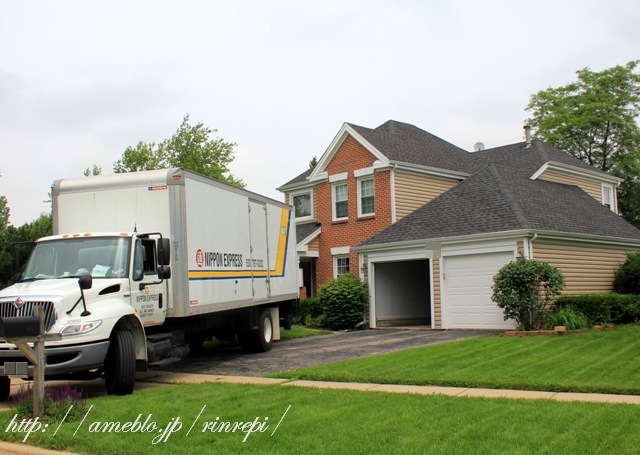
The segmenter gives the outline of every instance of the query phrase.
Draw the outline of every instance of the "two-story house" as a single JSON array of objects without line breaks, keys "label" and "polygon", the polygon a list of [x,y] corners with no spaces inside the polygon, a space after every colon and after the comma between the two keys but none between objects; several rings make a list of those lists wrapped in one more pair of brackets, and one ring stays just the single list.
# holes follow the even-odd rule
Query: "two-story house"
[{"label": "two-story house", "polygon": [[308,170],[277,189],[284,192],[286,201],[294,206],[297,225],[298,251],[306,295],[315,295],[319,286],[340,274],[349,272],[362,275],[364,266],[355,250],[356,246],[469,176],[472,168],[467,152],[412,125],[390,121],[374,129],[345,123],[313,169]]},{"label": "two-story house", "polygon": [[512,328],[514,321],[504,321],[501,310],[490,299],[493,275],[507,262],[522,256],[552,263],[564,273],[567,281],[566,293],[602,292],[611,290],[615,269],[625,260],[627,251],[640,249],[640,231],[617,215],[616,187],[621,180],[597,170],[562,151],[536,140],[469,153],[411,125],[390,121],[373,130],[345,123],[315,168],[297,177],[280,188],[294,206],[298,217],[298,250],[307,289],[312,295],[318,286],[340,273],[351,272],[369,280],[370,292],[369,322],[372,327],[407,324],[424,324],[433,328]]}]

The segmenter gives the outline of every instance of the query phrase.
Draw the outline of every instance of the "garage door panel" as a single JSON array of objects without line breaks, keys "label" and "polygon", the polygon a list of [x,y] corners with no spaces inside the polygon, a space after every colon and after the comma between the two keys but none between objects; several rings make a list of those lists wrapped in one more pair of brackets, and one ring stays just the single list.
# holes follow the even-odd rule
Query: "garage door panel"
[{"label": "garage door panel", "polygon": [[444,278],[442,310],[442,322],[443,328],[462,328],[505,329],[512,328],[516,325],[512,320],[504,321],[502,310],[491,300],[493,277],[503,265],[513,260],[513,251],[505,252],[468,255],[446,257],[444,261]]}]

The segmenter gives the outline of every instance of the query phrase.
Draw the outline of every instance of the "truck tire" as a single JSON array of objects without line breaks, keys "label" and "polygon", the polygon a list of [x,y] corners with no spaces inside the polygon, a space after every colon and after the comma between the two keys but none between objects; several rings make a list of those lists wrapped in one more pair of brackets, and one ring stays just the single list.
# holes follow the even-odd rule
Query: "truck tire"
[{"label": "truck tire", "polygon": [[260,315],[258,321],[258,329],[253,332],[254,338],[254,352],[266,352],[271,349],[273,340],[273,322],[271,317],[271,313],[267,307],[260,312]]},{"label": "truck tire", "polygon": [[250,330],[246,329],[239,333],[240,343],[243,351],[248,352],[266,352],[270,350],[273,342],[273,323],[270,312],[268,308],[265,308],[260,311],[256,330]]},{"label": "truck tire", "polygon": [[0,402],[6,402],[8,399],[10,395],[10,387],[11,381],[10,377],[6,376],[0,376]]},{"label": "truck tire", "polygon": [[115,329],[111,336],[110,345],[105,362],[105,383],[108,394],[113,395],[124,395],[131,394],[133,390],[135,382],[135,350],[131,331],[122,329]]}]

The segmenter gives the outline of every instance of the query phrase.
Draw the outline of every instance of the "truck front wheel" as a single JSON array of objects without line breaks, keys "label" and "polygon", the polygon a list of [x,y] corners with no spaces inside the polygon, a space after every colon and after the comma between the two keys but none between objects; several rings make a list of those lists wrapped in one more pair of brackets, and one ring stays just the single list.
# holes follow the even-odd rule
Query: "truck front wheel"
[{"label": "truck front wheel", "polygon": [[110,345],[105,362],[105,381],[108,394],[113,395],[124,395],[131,394],[133,390],[135,381],[135,348],[131,331],[122,329],[115,329],[111,336]]}]

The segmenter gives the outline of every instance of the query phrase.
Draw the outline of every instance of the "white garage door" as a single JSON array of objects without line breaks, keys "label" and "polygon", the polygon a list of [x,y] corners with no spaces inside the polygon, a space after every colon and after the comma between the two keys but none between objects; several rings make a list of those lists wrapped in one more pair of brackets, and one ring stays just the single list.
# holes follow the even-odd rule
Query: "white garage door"
[{"label": "white garage door", "polygon": [[501,252],[497,253],[491,253],[456,256],[449,256],[444,258],[442,308],[442,328],[510,329],[514,329],[515,325],[514,320],[504,321],[503,312],[491,299],[492,292],[493,278],[501,267],[514,259],[514,252]]}]

